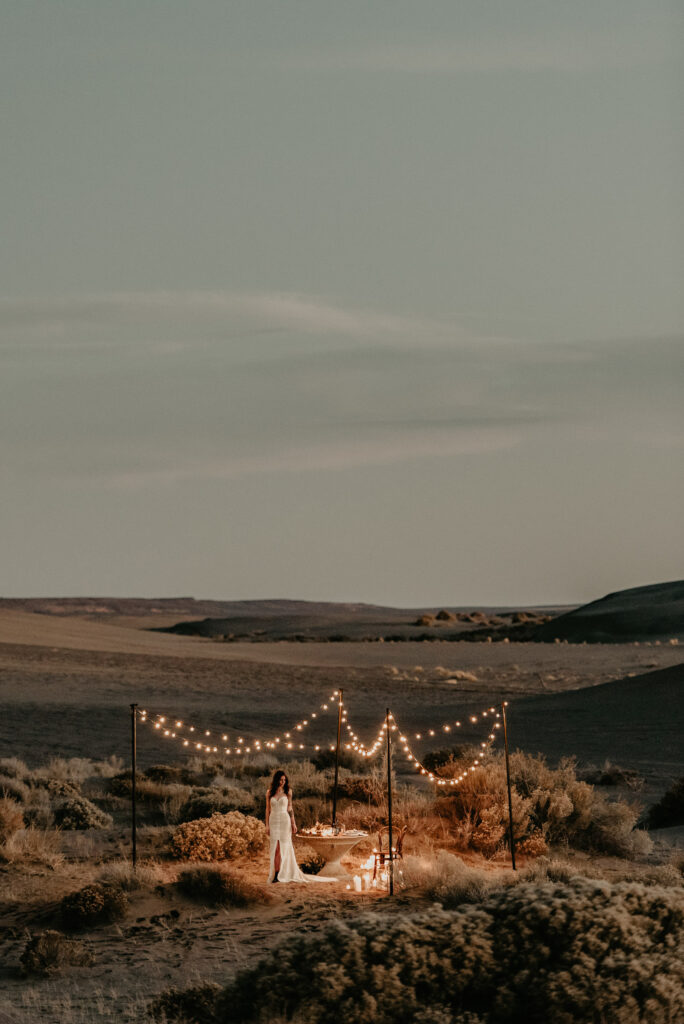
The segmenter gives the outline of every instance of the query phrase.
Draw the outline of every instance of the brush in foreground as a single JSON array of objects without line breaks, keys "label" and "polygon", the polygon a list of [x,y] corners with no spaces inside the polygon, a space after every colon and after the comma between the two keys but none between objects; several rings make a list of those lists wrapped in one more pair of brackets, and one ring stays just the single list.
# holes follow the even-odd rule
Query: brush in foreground
[{"label": "brush in foreground", "polygon": [[[482,903],[447,911],[437,907],[417,915],[368,916],[353,922],[337,922],[315,938],[291,937],[253,969],[243,972],[217,997],[211,1014],[200,1019],[216,1024],[285,1020],[300,1024],[427,1024],[520,1024],[575,1024],[579,1021],[664,1024],[677,1024],[684,1001],[684,901],[679,890],[651,888],[631,883],[611,884],[576,878],[564,883],[525,884],[494,893]],[[169,1020],[178,1019],[167,1002],[163,1009]],[[150,1008],[161,1019],[161,1004]]]}]

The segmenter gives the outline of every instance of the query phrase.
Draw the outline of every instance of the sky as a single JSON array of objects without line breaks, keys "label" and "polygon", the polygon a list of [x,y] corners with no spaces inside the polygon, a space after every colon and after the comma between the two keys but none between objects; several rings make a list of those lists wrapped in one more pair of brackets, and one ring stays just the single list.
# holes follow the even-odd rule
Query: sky
[{"label": "sky", "polygon": [[35,0],[5,4],[0,15],[0,108],[3,149],[0,267],[0,596],[178,596],[359,601],[409,607],[580,603],[619,589],[682,577],[684,260],[684,12],[671,0],[577,0],[573,4],[474,0],[321,3],[317,0],[118,0]]}]

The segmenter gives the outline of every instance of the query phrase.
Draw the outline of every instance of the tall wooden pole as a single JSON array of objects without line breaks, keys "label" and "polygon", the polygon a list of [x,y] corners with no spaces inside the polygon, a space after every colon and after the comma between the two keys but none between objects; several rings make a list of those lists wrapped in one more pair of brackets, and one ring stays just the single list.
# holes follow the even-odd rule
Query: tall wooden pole
[{"label": "tall wooden pole", "polygon": [[339,771],[339,759],[341,732],[343,701],[343,690],[339,689],[338,706],[337,740],[336,744],[335,765],[332,818],[332,824],[333,830],[336,826],[337,798]]},{"label": "tall wooden pole", "polygon": [[386,708],[387,757],[387,781],[388,793],[389,857],[389,894],[394,895],[394,868],[393,845],[392,801],[392,778],[391,755],[391,722],[390,709]]},{"label": "tall wooden pole", "polygon": [[502,704],[502,713],[504,732],[505,755],[507,782],[508,797],[510,848],[511,853],[512,869],[516,871],[515,852],[515,842],[513,820],[512,799],[510,773],[509,754],[507,731],[506,708],[505,700]]},{"label": "tall wooden pole", "polygon": [[131,805],[132,811],[131,825],[132,839],[132,861],[134,870],[137,863],[136,809],[136,773],[137,742],[136,733],[137,704],[133,703],[130,705],[131,713],[131,782],[132,786],[131,795],[132,801]]}]

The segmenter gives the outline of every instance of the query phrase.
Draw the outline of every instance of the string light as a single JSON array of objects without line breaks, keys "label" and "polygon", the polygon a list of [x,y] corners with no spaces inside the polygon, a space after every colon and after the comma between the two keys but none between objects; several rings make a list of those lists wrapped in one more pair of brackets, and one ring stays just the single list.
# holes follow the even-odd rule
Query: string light
[{"label": "string light", "polygon": [[[425,767],[412,750],[408,734],[400,731],[393,713],[389,713],[390,733],[399,732],[398,740],[411,768],[439,786],[457,786],[478,768],[495,740],[501,727],[501,713],[492,706],[478,713],[469,716],[469,722],[475,724],[492,716],[493,720],[485,723],[490,729],[486,740],[481,742],[477,757],[453,779],[443,779]],[[223,754],[241,756],[266,750],[285,749],[289,751],[305,749],[305,744],[294,742],[292,733],[302,732],[319,713],[311,712],[307,717],[302,719],[283,735],[286,742],[282,743],[280,735],[267,740],[254,739],[248,743],[241,735],[233,747],[223,747]],[[320,705],[321,711],[329,711],[332,704],[339,709],[341,722],[345,727],[349,740],[343,746],[348,750],[353,750],[365,759],[371,759],[386,745],[388,724],[384,719],[372,746],[366,746],[349,723],[348,713],[339,691],[335,691],[327,701]],[[167,716],[155,715],[151,724],[164,738],[180,740],[183,747],[190,747],[191,741],[177,732],[185,728],[191,733],[197,732],[195,726],[186,724],[181,720],[175,720],[175,728],[166,728]],[[460,720],[444,723],[440,726],[411,734],[420,741],[424,736],[435,737],[438,731],[450,733],[453,728],[459,729],[463,726]],[[206,753],[219,753],[218,745],[194,741],[192,745],[198,751]],[[149,723],[149,714],[145,709],[136,713],[142,723]],[[224,733],[220,736],[224,742],[229,740],[228,734]],[[314,751],[322,750],[322,744],[314,744]],[[203,730],[205,738],[211,736],[211,730]],[[334,752],[336,744],[330,744],[329,749]],[[508,706],[508,701],[503,701],[504,706]]]},{"label": "string light", "polygon": [[[283,735],[288,744],[282,744],[281,736],[264,739],[255,738],[247,743],[242,735],[238,737],[232,746],[224,746],[221,751],[225,755],[234,755],[238,756],[270,750],[282,749],[283,745],[289,750],[305,750],[305,743],[293,743],[292,733],[302,732],[314,721],[318,719],[319,711],[313,711],[290,728],[292,729]],[[212,736],[211,729],[199,729],[194,725],[185,724],[181,719],[175,720],[175,730],[164,728],[168,720],[167,716],[159,714],[151,716],[147,710],[137,711],[139,721],[143,724],[151,724],[164,738],[180,740],[182,747],[190,747],[190,741],[183,736],[179,736],[177,731],[185,730],[202,735],[205,739]],[[194,749],[207,753],[219,753],[219,747],[213,743],[205,742],[193,742]],[[328,711],[331,705],[337,705],[339,694],[337,689],[321,706],[319,710]],[[229,733],[221,733],[221,739],[224,744],[230,742]]]},{"label": "string light", "polygon": [[[456,786],[463,782],[471,772],[475,771],[480,765],[496,736],[494,731],[490,732],[487,741],[480,742],[480,750],[469,766],[462,771],[460,775],[452,779],[443,779],[425,767],[415,755],[410,746],[407,735],[400,731],[399,739],[407,761],[412,768],[439,786]],[[493,707],[482,713],[483,717],[488,714],[494,714],[496,718],[500,718],[500,713]],[[390,711],[389,716],[391,723],[391,731],[397,730],[398,726],[393,715]],[[471,716],[470,721],[477,722],[479,716]],[[441,727],[446,731],[450,731],[449,725]],[[434,735],[434,730],[429,730],[429,735]],[[460,722],[455,724],[460,727]],[[494,724],[494,730],[498,726]],[[419,734],[414,734],[419,738]]]}]

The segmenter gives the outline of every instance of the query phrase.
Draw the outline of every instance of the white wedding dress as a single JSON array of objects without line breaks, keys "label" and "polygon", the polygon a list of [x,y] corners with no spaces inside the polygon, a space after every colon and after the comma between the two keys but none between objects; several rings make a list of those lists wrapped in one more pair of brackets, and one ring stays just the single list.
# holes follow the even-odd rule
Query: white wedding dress
[{"label": "white wedding dress", "polygon": [[270,860],[268,882],[273,882],[275,874],[275,857],[278,844],[280,842],[280,864],[277,881],[285,883],[289,882],[336,881],[331,878],[319,878],[314,875],[305,875],[301,870],[296,860],[292,837],[292,828],[288,809],[289,797],[284,794],[280,796],[271,796],[270,801],[269,828],[270,852]]}]

